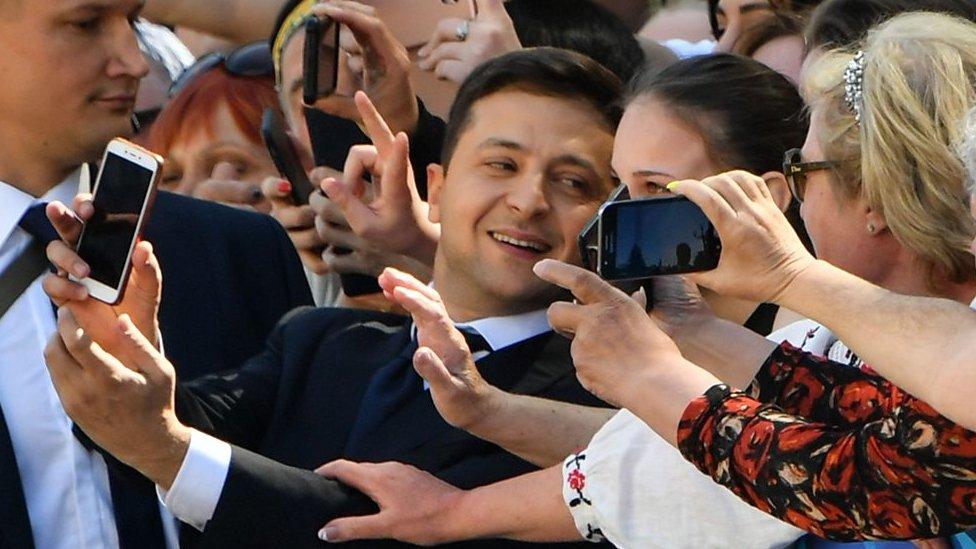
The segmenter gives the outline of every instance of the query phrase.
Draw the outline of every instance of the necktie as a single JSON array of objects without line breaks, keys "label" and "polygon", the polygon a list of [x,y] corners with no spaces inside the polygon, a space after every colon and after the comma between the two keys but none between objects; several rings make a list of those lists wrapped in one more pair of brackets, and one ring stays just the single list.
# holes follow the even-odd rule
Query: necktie
[{"label": "necktie", "polygon": [[41,244],[47,246],[50,242],[58,239],[59,235],[47,217],[45,210],[48,203],[38,203],[30,207],[22,217],[19,223],[19,226]]},{"label": "necktie", "polygon": [[[109,456],[105,456],[108,462],[109,482],[120,546],[123,549],[134,548],[165,549],[165,542],[160,514],[152,484],[130,470],[123,472],[126,467]],[[47,203],[39,203],[30,207],[20,220],[19,226],[45,247],[51,242],[60,238],[45,212]],[[94,443],[74,425],[73,431],[80,443],[90,451],[95,450]]]},{"label": "necktie", "polygon": [[[350,433],[347,449],[355,454],[360,449],[369,446],[369,440],[384,422],[403,408],[414,399],[424,395],[423,380],[415,371],[412,365],[413,356],[418,348],[415,333],[398,355],[376,373],[364,396],[360,416]],[[475,359],[479,359],[492,350],[486,340],[472,328],[465,326],[459,326]]]}]

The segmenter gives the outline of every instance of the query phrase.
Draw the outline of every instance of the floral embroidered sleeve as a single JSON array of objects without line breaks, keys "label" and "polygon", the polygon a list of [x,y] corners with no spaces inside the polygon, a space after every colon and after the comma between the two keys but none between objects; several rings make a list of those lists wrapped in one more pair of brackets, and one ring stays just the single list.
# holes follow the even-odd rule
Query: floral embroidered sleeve
[{"label": "floral embroidered sleeve", "polygon": [[685,411],[678,432],[679,449],[690,462],[750,504],[785,521],[823,537],[841,540],[864,539],[910,539],[939,537],[976,527],[976,435],[939,415],[935,410],[879,377],[855,369],[843,370],[785,345],[771,355],[752,387],[755,396],[735,392],[713,405],[705,396],[694,400]]}]

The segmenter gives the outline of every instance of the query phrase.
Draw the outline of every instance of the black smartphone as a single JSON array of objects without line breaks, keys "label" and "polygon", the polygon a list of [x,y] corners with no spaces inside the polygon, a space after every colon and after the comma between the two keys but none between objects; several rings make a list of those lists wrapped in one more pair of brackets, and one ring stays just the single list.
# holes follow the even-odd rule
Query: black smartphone
[{"label": "black smartphone", "polygon": [[70,278],[87,287],[92,298],[114,305],[122,300],[131,268],[132,253],[149,218],[163,161],[161,157],[121,138],[117,138],[108,143],[95,184],[93,199],[94,214],[85,224],[77,246],[78,255],[91,267],[88,277],[82,279]]},{"label": "black smartphone", "polygon": [[721,253],[721,243],[716,229],[698,206],[681,195],[608,203],[601,208],[598,229],[599,251],[596,271],[606,280],[631,280],[712,270],[717,267]]},{"label": "black smartphone", "polygon": [[277,169],[281,175],[291,183],[291,195],[294,202],[300,205],[308,204],[309,197],[315,189],[308,177],[301,163],[293,142],[286,132],[284,122],[276,110],[272,108],[266,108],[263,114],[261,129],[262,138]]},{"label": "black smartphone", "polygon": [[319,99],[333,93],[337,85],[339,64],[339,25],[327,17],[312,17],[306,22],[305,27],[306,32],[303,56],[303,99],[306,105],[312,105]]},{"label": "black smartphone", "polygon": [[[583,266],[589,270],[596,272],[599,249],[598,230],[598,224],[600,217],[599,210],[584,226],[578,237],[578,244]],[[628,188],[625,184],[621,184],[612,192],[604,204],[616,202],[623,200],[629,200],[630,196]]]},{"label": "black smartphone", "polygon": [[[327,166],[342,172],[349,149],[354,145],[370,143],[368,139],[355,122],[334,116],[312,107],[304,106],[304,111],[313,151],[314,162],[316,166]],[[339,277],[344,294],[352,297],[377,293],[382,291],[375,277],[357,274],[344,274]],[[351,253],[345,249],[336,249],[336,254]]]}]

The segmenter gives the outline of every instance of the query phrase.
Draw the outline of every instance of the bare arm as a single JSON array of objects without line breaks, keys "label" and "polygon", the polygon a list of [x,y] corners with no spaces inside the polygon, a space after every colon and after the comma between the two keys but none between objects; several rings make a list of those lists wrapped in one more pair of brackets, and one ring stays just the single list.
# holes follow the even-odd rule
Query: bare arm
[{"label": "bare arm", "polygon": [[160,23],[176,26],[182,26],[215,35],[240,43],[244,43],[267,38],[271,31],[276,17],[283,3],[279,0],[147,0],[142,14],[147,18]]},{"label": "bare arm", "polygon": [[350,517],[333,520],[322,529],[329,542],[389,538],[425,545],[480,538],[502,538],[538,542],[577,541],[581,538],[562,496],[560,465],[468,491],[459,490],[416,468],[398,463],[366,464],[337,461],[322,467],[320,473],[361,490],[378,502],[380,514],[364,517]]},{"label": "bare arm", "polygon": [[934,407],[947,417],[970,429],[976,429],[976,410],[967,391],[959,389],[976,386],[976,314],[966,306],[950,300],[900,295],[878,287],[819,260],[800,274],[781,296],[779,303],[827,326],[868,364],[891,382]]},{"label": "bare arm", "polygon": [[495,444],[541,468],[561,463],[565,457],[586,446],[599,429],[616,414],[618,410],[584,406],[529,396],[513,394],[494,389],[486,408],[487,412],[482,414],[472,423],[464,428],[471,434]]}]

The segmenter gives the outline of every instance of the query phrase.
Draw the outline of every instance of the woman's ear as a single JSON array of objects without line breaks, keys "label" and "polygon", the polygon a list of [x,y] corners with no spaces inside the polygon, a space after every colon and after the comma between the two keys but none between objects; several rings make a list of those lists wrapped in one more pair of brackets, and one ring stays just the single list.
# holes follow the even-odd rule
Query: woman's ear
[{"label": "woman's ear", "polygon": [[783,173],[775,171],[771,171],[761,175],[769,190],[773,201],[782,212],[786,212],[793,198],[792,193],[789,188],[789,186]]},{"label": "woman's ear", "polygon": [[445,175],[443,167],[438,164],[430,164],[427,168],[427,179],[428,193],[427,200],[429,207],[428,218],[431,223],[440,223],[439,202],[440,193],[444,184]]},{"label": "woman's ear", "polygon": [[868,234],[874,236],[879,235],[886,231],[888,227],[886,220],[882,214],[868,206],[865,212],[865,229]]}]

